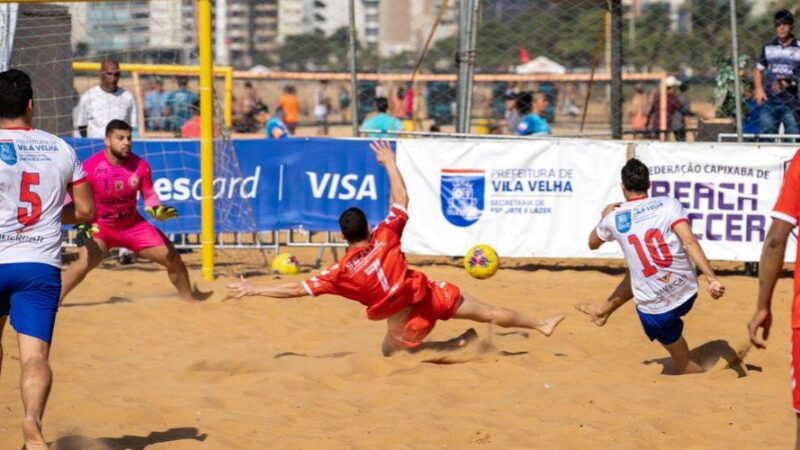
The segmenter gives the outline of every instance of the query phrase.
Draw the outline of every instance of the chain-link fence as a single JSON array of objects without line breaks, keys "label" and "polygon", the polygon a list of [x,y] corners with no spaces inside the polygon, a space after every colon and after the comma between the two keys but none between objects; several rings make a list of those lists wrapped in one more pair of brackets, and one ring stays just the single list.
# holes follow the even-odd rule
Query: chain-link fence
[{"label": "chain-link fence", "polygon": [[[736,132],[730,118],[735,115],[730,2],[720,0],[246,0],[217,0],[214,5],[216,34],[215,57],[217,65],[234,67],[232,130],[240,135],[263,136],[263,127],[253,115],[263,103],[298,135],[352,136],[354,123],[380,117],[367,124],[421,131],[455,131],[460,60],[475,61],[470,119],[472,133],[516,134],[537,127],[525,118],[534,107],[555,135],[612,135],[615,97],[613,69],[621,69],[622,122],[625,138],[661,137],[666,130],[673,139],[702,139],[703,130]],[[125,63],[190,64],[197,63],[196,6],[192,0],[171,1],[155,0],[64,5],[63,9],[72,17],[71,54],[62,57],[76,62],[112,56]],[[763,45],[775,39],[774,12],[792,3],[763,0],[737,0],[738,47],[742,72],[742,117],[745,132],[760,132],[760,105],[754,100],[753,76]],[[466,2],[477,10],[475,45],[474,52],[458,52],[464,26],[459,20]],[[142,109],[149,114],[143,103],[156,79],[142,75],[140,85]],[[357,83],[351,82],[351,21],[355,38]],[[52,98],[80,95],[53,82]],[[76,73],[74,87],[89,86],[93,81],[84,72]],[[150,120],[142,131],[160,131],[158,122]],[[177,89],[173,78],[165,77],[165,90]],[[610,12],[619,4],[618,20]],[[129,78],[123,77],[123,85],[133,87]],[[615,43],[622,52],[615,56]]]}]

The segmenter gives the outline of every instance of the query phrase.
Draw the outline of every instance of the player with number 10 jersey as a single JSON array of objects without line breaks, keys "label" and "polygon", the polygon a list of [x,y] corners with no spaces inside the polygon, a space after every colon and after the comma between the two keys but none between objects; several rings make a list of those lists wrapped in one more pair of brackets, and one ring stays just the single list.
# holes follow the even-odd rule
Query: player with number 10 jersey
[{"label": "player with number 10 jersey", "polygon": [[637,159],[631,159],[622,170],[622,180],[625,203],[608,205],[602,213],[602,219],[589,238],[590,249],[596,249],[606,242],[617,241],[621,247],[629,267],[626,277],[609,300],[603,305],[580,304],[575,306],[581,311],[590,315],[596,324],[602,326],[613,312],[632,297],[645,332],[650,340],[658,340],[669,352],[681,373],[702,372],[703,368],[691,358],[686,341],[683,336],[683,322],[681,318],[691,310],[698,293],[698,282],[692,260],[707,278],[709,294],[716,299],[724,294],[725,288],[717,279],[703,251],[692,232],[684,207],[677,199],[669,197],[648,197],[647,193],[650,187],[649,169]]}]

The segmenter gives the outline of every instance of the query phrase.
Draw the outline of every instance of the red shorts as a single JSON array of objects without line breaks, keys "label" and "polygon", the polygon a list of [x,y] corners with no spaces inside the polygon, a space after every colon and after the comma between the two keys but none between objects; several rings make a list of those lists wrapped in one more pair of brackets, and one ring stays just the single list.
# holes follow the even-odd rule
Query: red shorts
[{"label": "red shorts", "polygon": [[792,332],[791,367],[791,382],[793,401],[793,408],[796,413],[800,415],[800,386],[798,386],[798,381],[800,378],[800,329],[793,329]]},{"label": "red shorts", "polygon": [[461,303],[461,293],[459,288],[452,284],[444,282],[434,282],[428,281],[428,295],[422,300],[412,305],[411,310],[403,321],[400,329],[390,330],[389,337],[394,344],[401,348],[413,348],[419,346],[427,335],[432,331],[437,320],[447,321],[454,316]]},{"label": "red shorts", "polygon": [[115,229],[107,226],[99,225],[100,230],[92,236],[93,238],[104,242],[109,250],[113,248],[126,248],[133,252],[138,252],[150,248],[167,245],[167,238],[157,229],[152,225],[144,220],[140,220],[124,228]]}]

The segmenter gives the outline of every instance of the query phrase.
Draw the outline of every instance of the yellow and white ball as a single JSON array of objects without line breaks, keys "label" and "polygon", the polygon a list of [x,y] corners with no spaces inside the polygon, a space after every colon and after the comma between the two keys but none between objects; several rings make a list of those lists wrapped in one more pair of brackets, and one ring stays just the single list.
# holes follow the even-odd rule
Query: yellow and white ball
[{"label": "yellow and white ball", "polygon": [[499,266],[499,259],[495,251],[491,246],[485,245],[476,245],[469,250],[464,257],[464,267],[469,275],[477,279],[487,279],[494,275],[497,271]]},{"label": "yellow and white ball", "polygon": [[271,269],[274,274],[276,272],[285,275],[293,275],[298,273],[299,269],[299,263],[296,257],[289,253],[282,253],[273,259],[271,265]]}]

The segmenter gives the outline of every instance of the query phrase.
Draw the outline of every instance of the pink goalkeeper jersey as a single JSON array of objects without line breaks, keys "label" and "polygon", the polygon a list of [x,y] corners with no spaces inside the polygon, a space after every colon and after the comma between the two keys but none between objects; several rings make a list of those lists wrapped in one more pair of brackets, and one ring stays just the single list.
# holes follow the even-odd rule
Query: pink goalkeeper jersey
[{"label": "pink goalkeeper jersey", "polygon": [[141,191],[145,206],[149,207],[159,205],[160,201],[153,188],[151,170],[148,163],[132,153],[121,165],[115,165],[108,160],[103,150],[93,155],[83,163],[84,170],[94,192],[96,208],[96,213],[93,221],[99,225],[114,229],[122,229],[143,219],[137,211],[137,195]]}]

